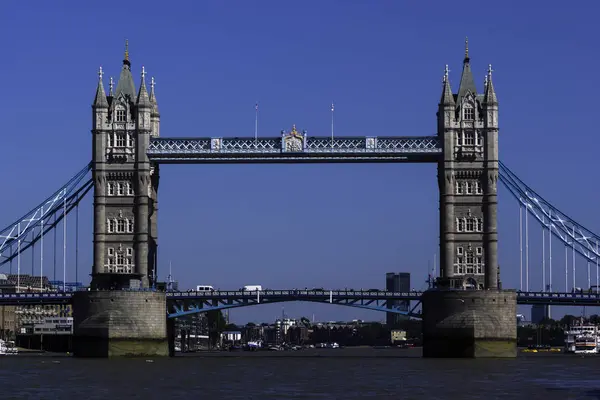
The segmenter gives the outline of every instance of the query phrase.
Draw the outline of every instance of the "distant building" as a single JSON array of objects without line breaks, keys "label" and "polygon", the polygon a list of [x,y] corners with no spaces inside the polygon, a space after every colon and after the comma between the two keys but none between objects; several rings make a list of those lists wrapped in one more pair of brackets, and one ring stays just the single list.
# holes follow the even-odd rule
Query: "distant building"
[{"label": "distant building", "polygon": [[48,335],[69,335],[73,333],[73,317],[52,317],[50,318],[46,318],[41,322],[33,324],[33,333],[37,335],[39,334]]},{"label": "distant building", "polygon": [[548,319],[550,316],[550,307],[547,305],[544,305],[536,304],[532,306],[531,311],[531,323],[534,324],[538,324],[544,320],[544,319]]},{"label": "distant building", "polygon": [[407,339],[407,334],[405,330],[392,329],[390,332],[390,340],[392,345],[405,343]]},{"label": "distant building", "polygon": [[[392,273],[386,273],[386,291],[401,292],[410,292],[410,273]],[[410,308],[410,301],[406,300],[398,300],[394,301],[388,302],[388,308],[396,308],[401,311],[408,312]],[[400,321],[408,318],[408,317],[400,314],[388,312],[386,316],[386,324],[391,327],[395,325]]]}]

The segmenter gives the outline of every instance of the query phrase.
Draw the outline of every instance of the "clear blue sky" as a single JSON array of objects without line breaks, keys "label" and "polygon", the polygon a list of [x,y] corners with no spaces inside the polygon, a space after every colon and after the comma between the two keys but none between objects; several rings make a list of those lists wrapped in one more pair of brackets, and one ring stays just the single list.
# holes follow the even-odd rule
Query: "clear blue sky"
[{"label": "clear blue sky", "polygon": [[[435,117],[444,65],[449,63],[452,86],[457,89],[467,35],[476,79],[480,90],[488,62],[493,64],[495,85],[500,103],[500,158],[540,193],[581,222],[598,231],[596,170],[598,97],[597,2],[504,2],[388,1],[329,0],[292,2],[238,1],[125,2],[7,2],[0,17],[2,144],[0,154],[4,167],[0,225],[5,225],[51,193],[91,159],[91,108],[100,64],[108,76],[118,77],[127,38],[137,83],[142,64],[156,80],[163,136],[253,136],[255,101],[260,101],[260,135],[275,135],[294,124],[314,135],[329,135],[331,100],[336,103],[336,135],[435,135]],[[237,288],[247,283],[272,287],[382,287],[385,271],[411,271],[414,288],[422,287],[438,243],[438,198],[435,165],[391,165],[308,165],[164,166],[161,171],[159,227],[161,276],[165,275],[170,260],[182,287],[208,283],[220,288]],[[518,287],[518,206],[503,189],[499,215],[501,271],[505,287]],[[286,304],[286,313],[292,316],[315,315],[316,319],[383,318],[380,314],[322,305]],[[91,272],[91,198],[81,210],[80,277]],[[541,230],[531,227],[531,288],[540,288],[541,244]],[[269,320],[281,314],[281,305],[235,311],[235,320]],[[554,258],[555,287],[564,287],[564,249],[556,244]],[[70,265],[73,262],[73,234],[69,235]],[[578,260],[583,283],[585,262]]]}]

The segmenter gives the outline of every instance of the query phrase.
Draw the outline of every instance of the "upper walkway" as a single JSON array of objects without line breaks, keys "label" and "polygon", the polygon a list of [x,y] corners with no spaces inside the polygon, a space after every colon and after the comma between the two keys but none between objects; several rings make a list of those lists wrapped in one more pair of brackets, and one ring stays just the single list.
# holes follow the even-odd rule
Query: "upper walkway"
[{"label": "upper walkway", "polygon": [[411,137],[311,137],[294,129],[288,134],[284,134],[280,137],[242,138],[152,138],[146,153],[151,161],[163,163],[291,163],[338,162],[350,163],[363,162],[436,162],[442,154],[441,144],[437,136]]}]

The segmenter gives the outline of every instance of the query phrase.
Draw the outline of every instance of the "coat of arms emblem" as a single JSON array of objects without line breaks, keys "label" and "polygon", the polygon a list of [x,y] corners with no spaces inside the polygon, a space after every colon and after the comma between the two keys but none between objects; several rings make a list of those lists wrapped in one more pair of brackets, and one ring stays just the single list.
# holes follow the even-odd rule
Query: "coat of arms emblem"
[{"label": "coat of arms emblem", "polygon": [[295,125],[293,125],[292,130],[287,133],[282,131],[282,150],[285,152],[301,152],[304,150],[305,136],[305,132],[298,132]]}]

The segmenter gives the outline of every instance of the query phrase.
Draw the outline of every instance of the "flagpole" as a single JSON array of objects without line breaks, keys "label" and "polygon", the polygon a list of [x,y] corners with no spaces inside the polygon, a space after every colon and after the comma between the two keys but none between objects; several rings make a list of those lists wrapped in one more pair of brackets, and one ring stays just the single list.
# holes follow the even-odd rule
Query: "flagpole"
[{"label": "flagpole", "polygon": [[334,144],[334,104],[332,101],[331,108],[331,146],[333,150]]},{"label": "flagpole", "polygon": [[258,134],[258,102],[256,102],[255,107],[255,130],[254,134],[255,138],[255,142],[257,142]]}]

